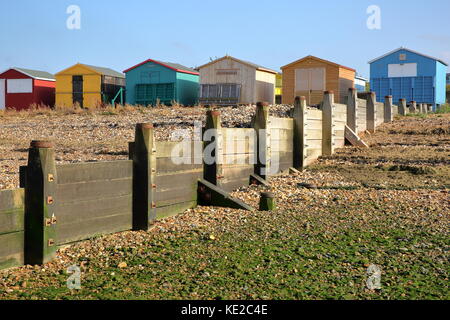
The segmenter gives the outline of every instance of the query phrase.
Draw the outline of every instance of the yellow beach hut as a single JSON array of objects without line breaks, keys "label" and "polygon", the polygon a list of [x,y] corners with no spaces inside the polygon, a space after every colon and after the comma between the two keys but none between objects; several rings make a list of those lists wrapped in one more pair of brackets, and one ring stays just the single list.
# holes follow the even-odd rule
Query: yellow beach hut
[{"label": "yellow beach hut", "polygon": [[111,103],[113,99],[125,89],[125,75],[121,73],[108,68],[93,66],[79,63],[55,74],[56,82],[56,106],[70,106],[78,104],[82,107],[90,107],[105,103]]}]

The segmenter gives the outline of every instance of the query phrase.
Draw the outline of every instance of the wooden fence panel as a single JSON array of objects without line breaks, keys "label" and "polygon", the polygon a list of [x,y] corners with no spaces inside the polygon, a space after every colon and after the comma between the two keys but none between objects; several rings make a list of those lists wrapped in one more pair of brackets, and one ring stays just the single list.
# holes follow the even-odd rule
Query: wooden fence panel
[{"label": "wooden fence panel", "polygon": [[304,131],[306,136],[305,139],[306,143],[305,148],[305,156],[306,154],[305,162],[305,166],[309,165],[319,158],[322,154],[322,110],[310,108],[307,108],[306,114],[305,125],[305,129]]},{"label": "wooden fence panel", "polygon": [[257,144],[256,131],[252,128],[222,128],[221,131],[223,140],[222,155],[221,159],[222,163],[222,169],[221,186],[225,191],[230,192],[238,188],[249,184],[250,176],[254,172],[257,148],[256,142]]},{"label": "wooden fence panel", "polygon": [[358,134],[367,130],[367,101],[362,99],[357,99],[357,109],[358,107],[357,116],[357,122]]},{"label": "wooden fence panel", "polygon": [[0,270],[7,268],[23,265],[24,261],[24,189],[17,189],[13,190],[0,191]]},{"label": "wooden fence panel", "polygon": [[333,149],[344,147],[345,143],[345,127],[347,123],[347,106],[343,104],[334,104],[333,117]]},{"label": "wooden fence panel", "polygon": [[376,114],[375,117],[375,121],[376,119],[375,125],[376,127],[384,123],[384,103],[378,102],[376,102],[375,107]]},{"label": "wooden fence panel", "polygon": [[131,160],[123,161],[99,162],[57,165],[58,182],[57,186],[55,214],[58,220],[57,227],[57,245],[88,239],[97,235],[129,230],[132,228],[132,184],[133,164]]},{"label": "wooden fence panel", "polygon": [[272,174],[274,174],[287,171],[290,167],[293,167],[293,162],[294,156],[293,152],[294,146],[293,147],[294,139],[294,119],[290,118],[283,118],[269,117],[271,154],[270,157]]},{"label": "wooden fence panel", "polygon": [[178,142],[156,142],[156,168],[157,172],[156,179],[156,213],[157,219],[161,219],[173,215],[180,213],[197,205],[197,181],[203,178],[202,141],[186,141],[182,143]]}]

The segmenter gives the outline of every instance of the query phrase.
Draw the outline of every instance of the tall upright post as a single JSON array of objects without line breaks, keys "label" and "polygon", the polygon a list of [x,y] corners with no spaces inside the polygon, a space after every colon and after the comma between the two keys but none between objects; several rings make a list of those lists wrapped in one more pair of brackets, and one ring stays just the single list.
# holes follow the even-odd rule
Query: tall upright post
[{"label": "tall upright post", "polygon": [[136,125],[135,134],[135,141],[132,152],[133,164],[133,230],[148,230],[152,221],[156,220],[156,204],[155,200],[156,188],[156,152],[153,123],[141,123]]},{"label": "tall upright post", "polygon": [[26,172],[24,233],[24,238],[25,264],[43,264],[52,260],[56,255],[56,221],[55,206],[56,198],[57,178],[54,149],[52,143],[48,141],[32,141],[28,153],[28,164]]},{"label": "tall upright post", "polygon": [[416,101],[412,101],[410,102],[409,111],[411,113],[416,113],[417,111]]},{"label": "tall upright post", "polygon": [[421,104],[422,113],[426,114],[427,113],[428,113],[427,109],[427,105],[424,103]]},{"label": "tall upright post", "polygon": [[302,96],[303,97],[295,97],[293,117],[294,121],[294,147],[293,164],[295,168],[300,170],[305,167],[304,161],[306,156],[305,152],[306,142],[305,143],[306,138],[304,128],[305,130],[305,114],[307,106],[306,103],[306,97]]},{"label": "tall upright post", "polygon": [[356,88],[349,88],[348,92],[347,109],[347,123],[348,127],[356,133],[358,133],[357,122],[358,115],[357,100],[357,92]]},{"label": "tall upright post", "polygon": [[[333,155],[333,119],[334,97],[334,91],[325,91],[323,96],[322,113],[322,155]],[[355,105],[352,103],[356,103],[356,97],[354,100],[352,94],[355,93],[356,95],[356,91],[350,90],[349,92],[348,101],[353,100],[351,103],[350,101],[348,105]]]},{"label": "tall upright post", "polygon": [[393,107],[393,97],[390,95],[386,96],[385,95],[384,110],[384,122],[392,122],[393,120],[393,113],[392,109]]},{"label": "tall upright post", "polygon": [[370,133],[374,133],[375,132],[376,124],[376,96],[375,92],[369,92],[367,96],[367,112],[366,117],[367,125],[367,129]]},{"label": "tall upright post", "polygon": [[254,120],[254,128],[256,132],[257,138],[257,162],[255,165],[255,174],[256,174],[267,180],[270,174],[271,148],[270,126],[269,113],[269,104],[266,102],[258,102],[257,105],[256,112]]},{"label": "tall upright post", "polygon": [[221,187],[223,177],[222,158],[221,158],[223,150],[223,139],[221,131],[221,115],[220,111],[208,110],[206,116],[206,123],[203,135],[205,141],[204,146],[204,179],[209,182],[217,186]]},{"label": "tall upright post", "polygon": [[399,114],[403,116],[405,116],[408,112],[407,106],[406,104],[406,100],[404,99],[400,99],[399,102]]}]

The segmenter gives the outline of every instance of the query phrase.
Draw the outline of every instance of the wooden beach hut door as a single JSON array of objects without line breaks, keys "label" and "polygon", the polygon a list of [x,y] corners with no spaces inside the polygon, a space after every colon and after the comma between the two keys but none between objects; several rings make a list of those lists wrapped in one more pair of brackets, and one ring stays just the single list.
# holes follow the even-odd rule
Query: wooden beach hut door
[{"label": "wooden beach hut door", "polygon": [[5,100],[6,95],[5,92],[5,81],[4,79],[0,79],[0,110],[5,109],[6,105]]},{"label": "wooden beach hut door", "polygon": [[316,104],[320,103],[323,99],[323,91],[325,91],[325,78],[325,68],[303,68],[295,70],[295,96],[305,96],[307,100],[308,104]]},{"label": "wooden beach hut door", "polygon": [[79,103],[80,107],[83,107],[83,77],[81,76],[73,76],[72,79],[72,86],[73,86],[72,90],[73,100],[73,104]]}]

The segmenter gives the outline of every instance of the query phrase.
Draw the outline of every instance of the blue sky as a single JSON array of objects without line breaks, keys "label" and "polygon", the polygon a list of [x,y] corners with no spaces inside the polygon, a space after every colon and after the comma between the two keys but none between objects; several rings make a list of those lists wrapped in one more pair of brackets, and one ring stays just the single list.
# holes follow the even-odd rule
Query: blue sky
[{"label": "blue sky", "polygon": [[[78,62],[112,68],[121,71],[148,58],[180,63],[192,67],[207,63],[209,59],[227,54],[278,70],[283,65],[310,54],[354,68],[364,76],[369,76],[368,61],[401,46],[431,55],[450,63],[450,0],[369,0],[312,1],[290,0],[230,0],[224,1],[186,0],[182,1],[136,0],[119,1],[113,0],[17,0],[13,1],[3,0],[0,4],[0,71],[13,66],[43,70],[55,73]],[[69,16],[65,11],[69,5],[78,5],[81,10],[81,30],[70,30],[66,28],[66,21]],[[368,15],[365,10],[371,5],[378,5],[381,10],[381,30],[369,30],[366,25]]]}]

